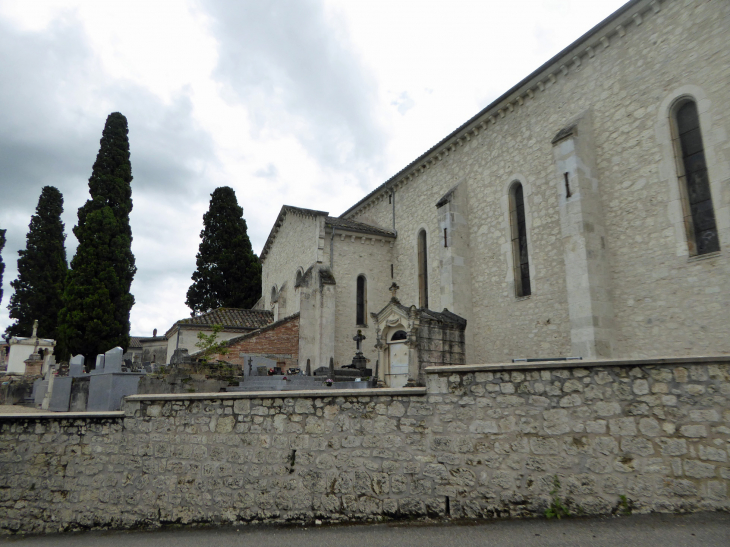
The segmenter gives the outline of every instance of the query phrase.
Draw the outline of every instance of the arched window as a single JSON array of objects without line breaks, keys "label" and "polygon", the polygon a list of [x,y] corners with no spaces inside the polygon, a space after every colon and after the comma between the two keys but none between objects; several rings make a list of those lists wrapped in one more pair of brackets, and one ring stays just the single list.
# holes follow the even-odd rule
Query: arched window
[{"label": "arched window", "polygon": [[272,304],[276,302],[277,298],[277,291],[276,286],[273,286],[271,290],[271,302]]},{"label": "arched window", "polygon": [[689,251],[691,255],[699,255],[719,251],[720,247],[712,199],[696,102],[689,100],[685,100],[677,104],[674,116],[676,136],[675,141],[675,148],[678,158],[677,165],[680,183]]},{"label": "arched window", "polygon": [[303,281],[303,272],[301,268],[299,268],[296,273],[295,282],[295,288],[299,287],[302,285]]},{"label": "arched window", "polygon": [[367,285],[365,275],[360,275],[357,277],[356,296],[356,325],[366,325],[367,311]]},{"label": "arched window", "polygon": [[406,331],[402,330],[399,330],[395,332],[391,338],[391,341],[407,340],[407,335]]},{"label": "arched window", "polygon": [[514,265],[515,289],[515,296],[520,297],[531,295],[526,227],[523,188],[521,183],[517,182],[512,185],[510,192],[510,213],[511,235]]},{"label": "arched window", "polygon": [[428,308],[428,269],[427,246],[427,236],[426,231],[422,229],[418,235],[418,272],[419,294],[419,306],[422,308]]}]

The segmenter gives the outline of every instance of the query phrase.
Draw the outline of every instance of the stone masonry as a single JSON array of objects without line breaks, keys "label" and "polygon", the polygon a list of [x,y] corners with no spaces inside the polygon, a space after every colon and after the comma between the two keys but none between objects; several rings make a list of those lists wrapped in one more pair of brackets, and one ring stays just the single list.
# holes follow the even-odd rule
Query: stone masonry
[{"label": "stone masonry", "polygon": [[443,367],[428,368],[427,388],[323,391],[290,393],[151,395],[128,397],[122,413],[0,416],[0,528],[5,532],[44,532],[101,527],[157,526],[164,523],[274,523],[423,517],[476,518],[542,516],[557,478],[561,486],[556,495],[574,512],[602,514],[621,513],[628,504],[638,513],[730,509],[727,486],[730,482],[730,358],[656,360]]}]

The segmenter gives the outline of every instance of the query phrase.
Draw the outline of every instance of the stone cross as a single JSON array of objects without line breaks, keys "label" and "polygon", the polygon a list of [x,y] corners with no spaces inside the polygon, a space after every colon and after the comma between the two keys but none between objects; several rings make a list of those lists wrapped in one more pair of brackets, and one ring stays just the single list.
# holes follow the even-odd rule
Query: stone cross
[{"label": "stone cross", "polygon": [[248,362],[248,375],[251,376],[252,370],[252,357],[249,357]]},{"label": "stone cross", "polygon": [[397,299],[396,294],[399,289],[399,286],[394,282],[393,282],[390,287],[389,289],[390,293],[391,291],[392,299]]},{"label": "stone cross", "polygon": [[356,342],[356,345],[357,353],[362,353],[361,348],[361,342],[367,338],[363,335],[361,330],[357,330],[357,335],[352,339]]}]

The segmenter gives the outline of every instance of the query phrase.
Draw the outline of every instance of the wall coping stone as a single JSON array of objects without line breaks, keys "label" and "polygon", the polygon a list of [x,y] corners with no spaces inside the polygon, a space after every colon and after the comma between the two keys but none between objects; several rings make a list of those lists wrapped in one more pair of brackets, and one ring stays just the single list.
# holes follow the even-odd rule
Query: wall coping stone
[{"label": "wall coping stone", "polygon": [[109,411],[107,412],[54,412],[32,413],[14,413],[0,414],[0,420],[20,420],[57,419],[69,419],[82,418],[86,419],[105,418],[123,418],[126,414],[122,411]]},{"label": "wall coping stone", "polygon": [[730,355],[712,356],[668,357],[622,359],[584,360],[527,362],[462,365],[442,366],[433,366],[424,368],[427,374],[447,373],[457,373],[489,371],[526,370],[582,368],[624,366],[673,365],[707,363],[730,362]]},{"label": "wall coping stone", "polygon": [[173,394],[147,394],[126,396],[125,401],[163,401],[227,399],[306,398],[335,397],[363,397],[386,396],[422,396],[427,394],[427,388],[367,388],[363,389],[332,389],[310,390],[274,391],[228,392]]}]

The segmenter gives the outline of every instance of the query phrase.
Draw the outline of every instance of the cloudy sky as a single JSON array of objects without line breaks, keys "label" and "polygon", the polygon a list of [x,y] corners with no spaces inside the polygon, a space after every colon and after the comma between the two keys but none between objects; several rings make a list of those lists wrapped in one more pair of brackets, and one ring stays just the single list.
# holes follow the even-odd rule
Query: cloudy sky
[{"label": "cloudy sky", "polygon": [[4,295],[0,308],[0,334],[10,322],[7,307],[16,273],[17,250],[24,248],[28,225],[43,186],[54,185],[64,194],[68,260],[72,258],[77,243],[71,231],[88,193],[88,181],[107,114],[119,110],[129,119],[134,208],[131,219],[138,272],[131,289],[137,301],[131,313],[132,334],[150,335],[153,327],[164,333],[174,321],[190,314],[184,302],[195,262],[203,216],[214,188],[225,185],[235,188],[255,251],[259,253],[282,203],[323,210],[337,216],[563,48],[621,6],[625,0],[213,0],[33,1],[0,0],[0,228],[6,228]]}]

